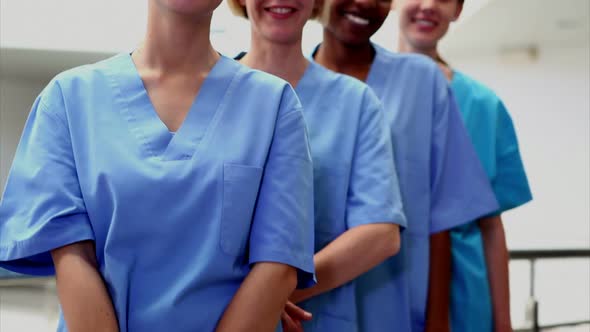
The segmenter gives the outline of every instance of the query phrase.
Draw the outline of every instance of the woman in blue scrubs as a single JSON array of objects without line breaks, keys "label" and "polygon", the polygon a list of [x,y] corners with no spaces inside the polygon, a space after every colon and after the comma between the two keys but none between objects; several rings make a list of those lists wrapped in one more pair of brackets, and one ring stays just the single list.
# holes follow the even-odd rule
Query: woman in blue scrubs
[{"label": "woman in blue scrubs", "polygon": [[292,88],[283,80],[249,69],[213,50],[209,40],[211,16],[221,0],[150,0],[147,34],[144,43],[131,54],[120,54],[101,62],[61,73],[45,88],[35,102],[20,141],[0,207],[0,266],[18,272],[36,275],[55,275],[63,314],[58,331],[232,331],[275,331],[290,293],[297,287],[313,286],[313,171],[301,106]]},{"label": "woman in blue scrubs", "polygon": [[[425,331],[427,321],[435,321],[435,315],[448,315],[448,293],[450,277],[450,237],[447,231],[497,210],[498,205],[462,122],[447,82],[436,65],[428,58],[416,55],[394,54],[371,42],[370,37],[380,28],[390,11],[391,2],[375,0],[325,0],[319,17],[324,27],[324,40],[314,53],[315,61],[328,68],[366,81],[383,103],[386,120],[389,124],[408,229],[402,234],[401,253],[356,280],[359,330],[363,332],[400,331]],[[441,326],[429,325],[435,330]],[[427,310],[427,306],[438,310]]]},{"label": "woman in blue scrubs", "polygon": [[400,51],[421,53],[435,60],[449,81],[457,99],[461,115],[499,203],[501,208],[489,216],[475,220],[470,223],[451,230],[453,270],[451,289],[451,328],[452,332],[487,331],[511,331],[508,268],[508,255],[501,213],[529,202],[532,197],[520,155],[516,133],[510,116],[504,105],[494,92],[476,80],[452,68],[442,59],[438,50],[438,43],[446,34],[450,24],[460,18],[464,0],[438,1],[399,0],[398,8],[400,17]]},{"label": "woman in blue scrubs", "polygon": [[287,80],[294,86],[303,106],[304,117],[308,127],[314,170],[315,222],[315,237],[317,285],[308,289],[295,292],[290,299],[313,314],[313,318],[302,326],[288,315],[284,317],[283,324],[291,331],[301,330],[322,332],[329,331],[357,331],[355,278],[397,253],[399,246],[399,228],[405,224],[397,178],[392,153],[389,131],[383,117],[381,103],[368,86],[353,78],[332,72],[305,58],[302,52],[302,34],[305,23],[313,16],[314,1],[279,2],[250,0],[229,2],[235,13],[248,18],[251,24],[252,45],[249,52],[240,54],[241,62],[253,68],[265,71]]}]

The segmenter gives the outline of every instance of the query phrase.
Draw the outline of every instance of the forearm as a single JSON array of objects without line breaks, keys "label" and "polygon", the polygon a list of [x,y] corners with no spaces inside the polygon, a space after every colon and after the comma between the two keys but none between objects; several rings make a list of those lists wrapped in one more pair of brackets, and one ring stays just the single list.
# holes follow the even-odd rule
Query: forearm
[{"label": "forearm", "polygon": [[64,317],[68,330],[72,332],[109,332],[118,331],[118,325],[115,311],[106,287],[102,278],[98,271],[93,242],[86,241],[73,244],[53,250],[52,255],[56,271],[57,290]]},{"label": "forearm", "polygon": [[509,275],[509,270],[508,266],[509,258],[504,229],[500,215],[481,219],[479,223],[481,230],[487,267],[492,302],[494,325],[495,332],[511,331],[510,302]]},{"label": "forearm", "polygon": [[253,267],[224,313],[217,327],[216,332],[248,332],[252,331],[267,332],[274,332],[278,325],[281,314],[287,301],[297,284],[297,273],[294,267],[276,263],[258,263]]},{"label": "forearm", "polygon": [[430,246],[429,283],[427,304],[426,331],[450,331],[450,323],[449,318],[451,274],[452,274],[451,263],[451,241],[449,232],[447,231],[435,234],[430,237]]},{"label": "forearm", "polygon": [[318,283],[313,287],[307,289],[295,291],[291,297],[294,303],[300,302],[343,285],[373,268],[398,252],[400,244],[399,228],[396,224],[384,223],[377,223],[352,228],[344,233],[315,255],[314,259]]}]

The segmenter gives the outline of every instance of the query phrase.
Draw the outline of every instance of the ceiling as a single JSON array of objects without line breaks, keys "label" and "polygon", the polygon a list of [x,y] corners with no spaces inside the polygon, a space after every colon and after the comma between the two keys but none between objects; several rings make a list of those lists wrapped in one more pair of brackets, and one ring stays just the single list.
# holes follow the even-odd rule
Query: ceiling
[{"label": "ceiling", "polygon": [[590,0],[491,0],[475,14],[464,20],[443,42],[443,48],[444,52],[453,56],[470,56],[494,52],[504,52],[532,47],[555,48],[565,47],[586,46],[590,44]]},{"label": "ceiling", "polygon": [[[590,0],[467,0],[468,10],[443,43],[443,52],[450,57],[464,57],[536,47],[569,47],[590,44]],[[59,72],[77,65],[94,62],[107,57],[114,52],[42,50],[10,46],[0,44],[5,47],[0,47],[0,77],[7,78],[15,77],[22,79],[47,80]],[[377,34],[393,41],[395,23],[389,22],[384,29]],[[224,36],[224,28],[214,32],[214,39],[226,39],[230,44],[240,39],[231,35]],[[222,16],[224,22],[235,29],[236,25]]]}]

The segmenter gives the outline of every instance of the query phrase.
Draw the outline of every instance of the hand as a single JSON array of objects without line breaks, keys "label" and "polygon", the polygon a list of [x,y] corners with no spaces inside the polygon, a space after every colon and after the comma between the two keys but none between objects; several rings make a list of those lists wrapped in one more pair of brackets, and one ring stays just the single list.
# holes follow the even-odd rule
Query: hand
[{"label": "hand", "polygon": [[312,314],[302,309],[291,302],[287,302],[284,310],[281,316],[281,320],[283,327],[284,332],[304,332],[302,324],[302,321],[308,321],[312,319]]}]

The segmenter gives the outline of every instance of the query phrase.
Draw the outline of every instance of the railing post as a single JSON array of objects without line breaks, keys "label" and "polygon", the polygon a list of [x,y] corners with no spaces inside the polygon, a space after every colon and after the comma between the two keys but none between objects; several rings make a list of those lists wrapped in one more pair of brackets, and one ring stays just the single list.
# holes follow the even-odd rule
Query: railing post
[{"label": "railing post", "polygon": [[533,332],[540,332],[540,328],[538,318],[538,309],[539,305],[537,300],[535,297],[535,264],[536,260],[532,257],[530,260],[530,283],[529,298],[526,309],[525,316],[528,325]]}]

